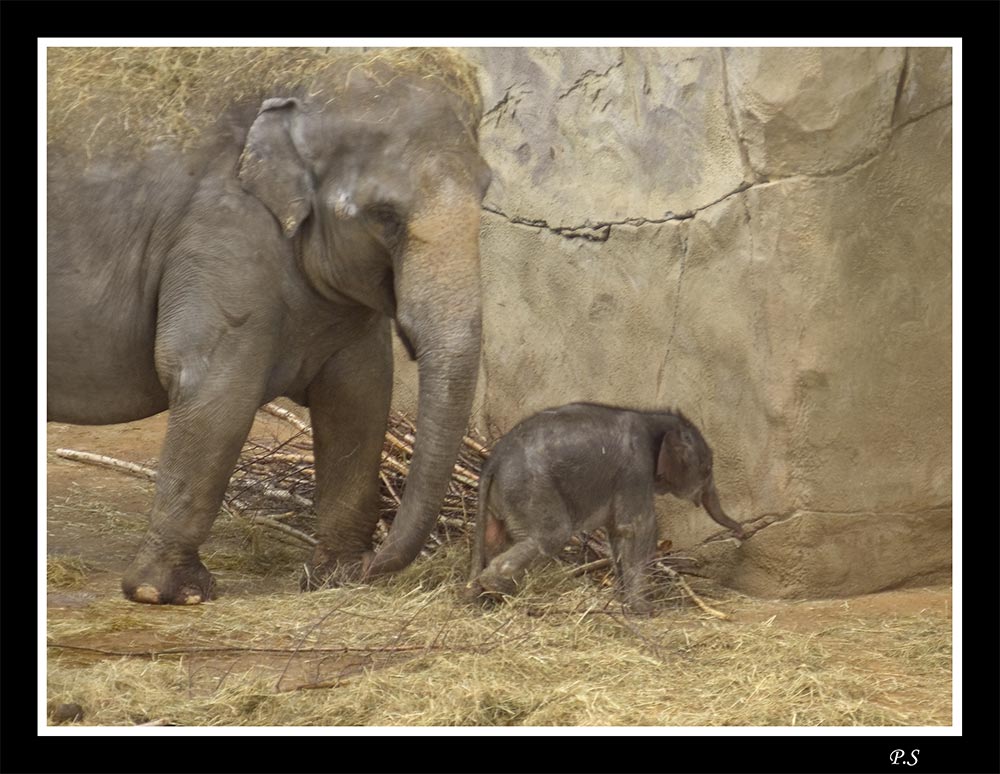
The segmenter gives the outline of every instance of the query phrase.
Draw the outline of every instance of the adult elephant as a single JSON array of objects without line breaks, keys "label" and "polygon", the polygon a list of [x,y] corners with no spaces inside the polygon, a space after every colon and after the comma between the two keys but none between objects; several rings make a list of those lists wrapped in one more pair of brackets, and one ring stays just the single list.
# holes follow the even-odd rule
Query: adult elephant
[{"label": "adult elephant", "polygon": [[[471,406],[480,354],[479,220],[490,171],[477,150],[481,102],[472,66],[449,50],[419,49],[336,56],[322,50],[228,49],[56,49],[49,52],[48,224],[48,419],[79,424],[118,423],[170,410],[148,530],[121,584],[127,598],[144,603],[194,604],[212,597],[214,581],[199,557],[258,407],[282,395],[310,409],[314,434],[318,541],[308,578],[369,577],[398,570],[413,561],[436,519]],[[370,553],[378,514],[377,474],[392,388],[391,319],[419,368],[418,438],[398,517],[378,554]]]}]

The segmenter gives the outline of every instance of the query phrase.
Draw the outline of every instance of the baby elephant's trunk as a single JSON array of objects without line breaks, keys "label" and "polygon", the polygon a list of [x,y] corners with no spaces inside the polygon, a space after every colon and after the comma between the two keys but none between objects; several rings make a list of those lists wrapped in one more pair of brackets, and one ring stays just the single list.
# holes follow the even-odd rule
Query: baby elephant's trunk
[{"label": "baby elephant's trunk", "polygon": [[714,481],[714,477],[710,477],[702,491],[702,497],[701,504],[714,521],[730,529],[741,539],[745,538],[745,533],[742,526],[727,516],[723,510],[720,503],[718,493]]}]

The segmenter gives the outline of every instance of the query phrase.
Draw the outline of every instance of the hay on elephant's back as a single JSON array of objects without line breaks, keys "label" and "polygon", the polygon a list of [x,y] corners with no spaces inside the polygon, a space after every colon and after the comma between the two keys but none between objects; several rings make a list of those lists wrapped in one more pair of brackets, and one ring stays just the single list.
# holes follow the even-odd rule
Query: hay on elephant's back
[{"label": "hay on elephant's back", "polygon": [[436,83],[458,96],[467,109],[464,117],[475,130],[483,108],[475,67],[453,48],[396,48],[365,50],[312,47],[267,48],[231,47],[50,47],[47,51],[47,117],[49,142],[75,131],[90,145],[110,145],[125,139],[145,143],[190,140],[219,120],[229,106],[279,95],[280,90],[307,88],[311,97],[327,92],[332,100],[353,73],[360,72],[385,85],[396,75],[406,73]]}]

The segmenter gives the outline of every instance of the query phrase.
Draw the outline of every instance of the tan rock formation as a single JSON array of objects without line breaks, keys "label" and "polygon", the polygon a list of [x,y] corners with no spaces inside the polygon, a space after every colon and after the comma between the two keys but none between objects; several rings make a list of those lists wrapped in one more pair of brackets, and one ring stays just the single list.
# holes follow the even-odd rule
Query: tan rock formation
[{"label": "tan rock formation", "polygon": [[[685,502],[660,500],[663,529],[681,550],[704,560],[704,572],[740,589],[766,596],[839,596],[948,577],[951,551],[951,58],[949,49],[474,49],[467,52],[480,62],[486,114],[481,128],[483,152],[495,171],[482,228],[484,352],[476,419],[495,435],[540,408],[582,399],[640,406],[678,405],[701,426],[716,452],[716,479],[728,513],[763,527],[739,548],[733,541],[705,542],[718,527]],[[412,367],[401,364],[396,402],[405,407],[413,397]]]}]

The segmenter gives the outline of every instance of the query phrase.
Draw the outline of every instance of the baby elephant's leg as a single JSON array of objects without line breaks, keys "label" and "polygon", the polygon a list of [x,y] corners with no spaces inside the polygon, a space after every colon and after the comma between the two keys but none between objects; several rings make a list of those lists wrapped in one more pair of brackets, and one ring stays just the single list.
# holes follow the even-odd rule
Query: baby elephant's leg
[{"label": "baby elephant's leg", "polygon": [[481,512],[479,517],[484,523],[476,525],[476,536],[473,544],[469,579],[462,596],[468,602],[479,602],[484,590],[479,579],[485,568],[492,560],[510,547],[512,541],[503,521],[497,518],[489,511]]},{"label": "baby elephant's leg", "polygon": [[525,537],[494,558],[479,576],[477,580],[483,591],[490,594],[513,595],[519,583],[530,566],[543,558],[542,547],[534,537]]},{"label": "baby elephant's leg", "polygon": [[555,556],[568,542],[572,533],[571,520],[563,501],[552,497],[548,502],[541,504],[537,500],[532,504],[545,515],[539,516],[537,511],[513,510],[509,513],[506,523],[508,538],[514,542],[508,549],[493,558],[478,579],[485,591],[507,595],[512,595],[528,569],[533,565]]},{"label": "baby elephant's leg", "polygon": [[647,597],[650,566],[655,556],[657,536],[657,525],[654,510],[651,508],[642,510],[639,514],[629,513],[617,515],[609,533],[618,581],[625,601],[635,613],[644,615],[652,612],[653,606]]}]

